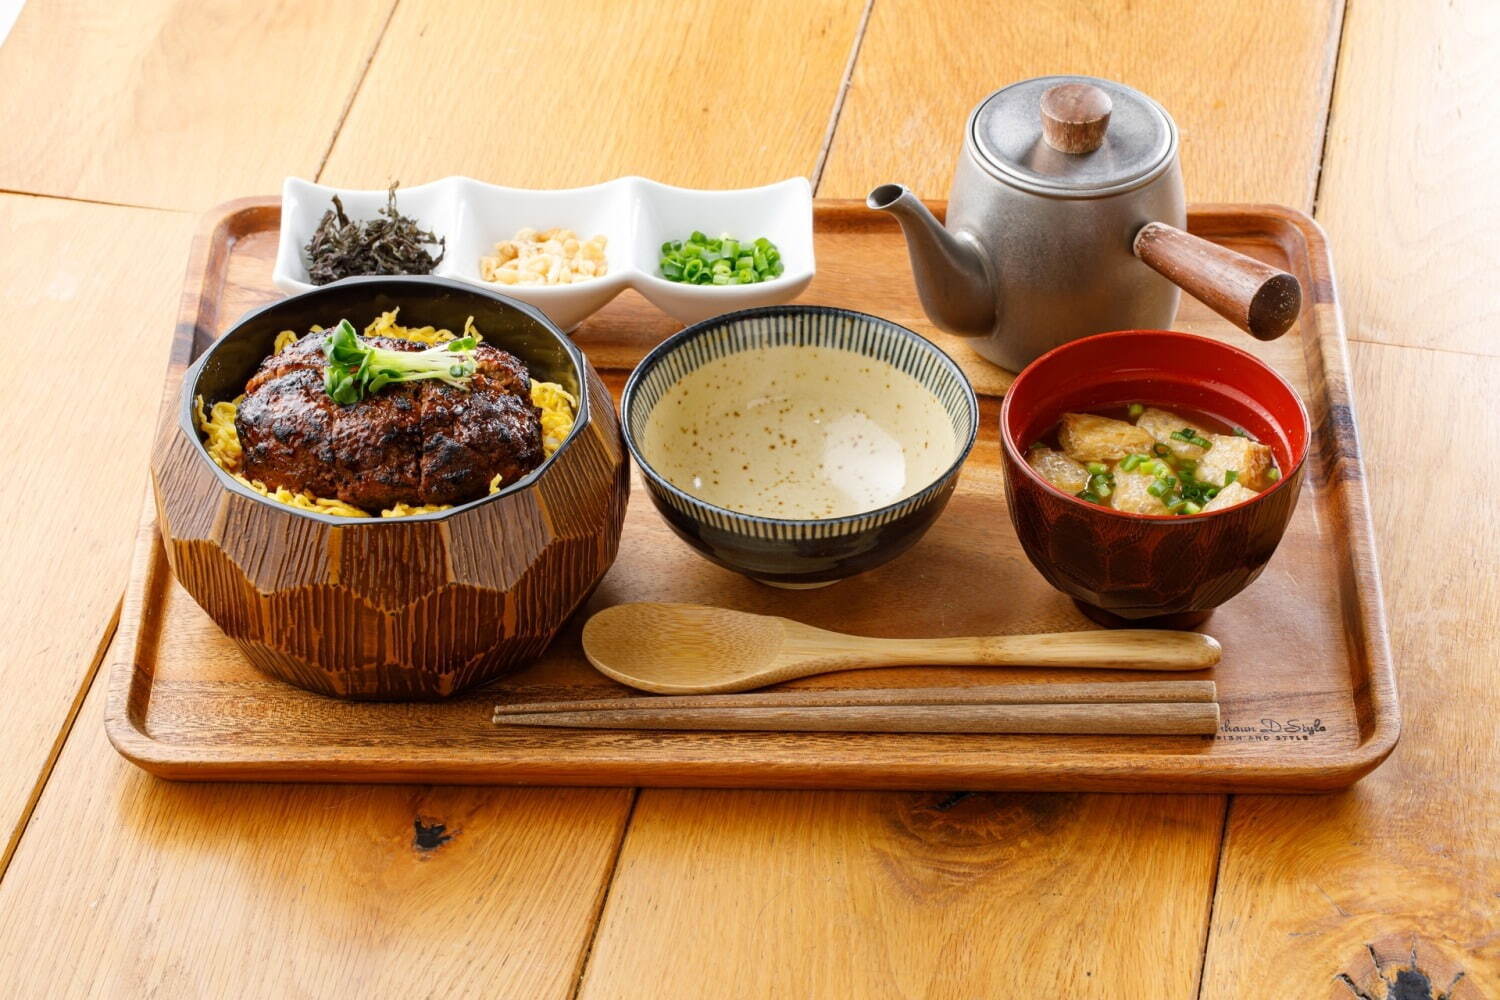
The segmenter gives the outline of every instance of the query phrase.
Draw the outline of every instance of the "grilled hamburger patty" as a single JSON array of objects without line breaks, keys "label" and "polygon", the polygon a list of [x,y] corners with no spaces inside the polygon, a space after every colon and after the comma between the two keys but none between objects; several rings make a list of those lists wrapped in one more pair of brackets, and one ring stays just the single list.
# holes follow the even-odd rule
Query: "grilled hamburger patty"
[{"label": "grilled hamburger patty", "polygon": [[[340,405],[325,394],[322,332],[307,335],[264,361],[249,381],[234,421],[243,450],[243,474],[273,489],[280,487],[342,501],[373,512],[398,504],[456,504],[484,496],[496,474],[509,483],[539,465],[543,457],[539,409],[530,401],[530,380],[524,365],[511,354],[481,343],[475,350],[477,372],[466,391],[432,380],[393,384],[355,404]],[[366,343],[391,350],[418,351],[429,346],[396,338],[372,337]]]}]

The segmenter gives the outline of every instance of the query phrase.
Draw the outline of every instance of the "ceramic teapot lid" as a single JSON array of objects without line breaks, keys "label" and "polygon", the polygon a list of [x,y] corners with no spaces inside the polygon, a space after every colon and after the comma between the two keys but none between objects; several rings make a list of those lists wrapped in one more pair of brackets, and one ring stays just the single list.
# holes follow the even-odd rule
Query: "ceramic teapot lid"
[{"label": "ceramic teapot lid", "polygon": [[968,138],[982,166],[997,178],[1027,190],[1059,197],[1093,197],[1135,187],[1159,175],[1176,159],[1178,129],[1161,105],[1137,90],[1115,82],[1084,76],[1049,76],[1022,81],[994,92],[975,109],[970,118]]}]

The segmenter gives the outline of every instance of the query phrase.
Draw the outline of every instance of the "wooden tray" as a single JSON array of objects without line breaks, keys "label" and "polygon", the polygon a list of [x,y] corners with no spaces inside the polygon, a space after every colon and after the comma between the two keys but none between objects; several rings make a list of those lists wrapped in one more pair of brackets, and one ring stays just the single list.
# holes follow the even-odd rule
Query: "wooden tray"
[{"label": "wooden tray", "polygon": [[[1299,328],[1276,343],[1259,344],[1185,297],[1178,327],[1229,340],[1269,361],[1301,390],[1315,423],[1316,440],[1297,513],[1283,544],[1259,581],[1213,616],[1204,629],[1222,640],[1226,656],[1210,675],[1219,685],[1224,724],[1216,737],[1132,737],[628,732],[500,729],[489,721],[495,701],[603,697],[625,692],[589,668],[579,649],[580,614],[540,662],[483,690],[437,704],[346,704],[295,689],[258,674],[170,576],[147,504],[112,659],[106,728],[119,752],[153,774],[175,779],[608,785],[1168,791],[1321,790],[1350,784],[1384,760],[1398,739],[1399,719],[1350,390],[1346,345],[1326,242],[1315,222],[1291,210],[1259,206],[1203,206],[1189,214],[1192,231],[1293,270],[1308,300]],[[949,508],[915,550],[876,572],[818,591],[791,593],[764,587],[707,563],[672,535],[636,483],[619,558],[586,610],[630,600],[692,601],[778,614],[848,631],[893,636],[1084,629],[1094,627],[1034,571],[1020,550],[1005,511],[997,435],[998,398],[1011,377],[931,328],[919,308],[899,231],[889,217],[853,203],[821,202],[815,211],[819,273],[803,301],[842,305],[880,314],[932,336],[959,360],[985,398],[982,431]],[[269,283],[280,213],[276,200],[245,200],[210,214],[194,249],[164,397],[174,401],[184,367],[243,312],[276,296]],[[576,337],[617,395],[630,366],[677,325],[629,292],[582,327]],[[906,686],[996,683],[996,674],[980,669],[855,671],[798,686]],[[1106,679],[1096,671],[1008,671],[1014,681]]]}]

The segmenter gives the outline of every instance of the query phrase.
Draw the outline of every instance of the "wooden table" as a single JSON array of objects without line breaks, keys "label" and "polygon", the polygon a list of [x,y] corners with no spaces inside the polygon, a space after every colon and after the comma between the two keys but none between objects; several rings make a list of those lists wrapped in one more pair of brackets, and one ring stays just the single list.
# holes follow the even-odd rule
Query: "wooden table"
[{"label": "wooden table", "polygon": [[[1259,4],[830,0],[522,5],[383,0],[282,4],[30,0],[0,52],[0,302],[11,325],[11,375],[0,395],[0,463],[11,486],[0,538],[0,995],[15,996],[989,997],[1486,997],[1500,995],[1500,692],[1491,660],[1500,632],[1500,506],[1489,466],[1500,449],[1499,185],[1500,9],[1490,0],[1267,0]],[[993,86],[1043,72],[1091,72],[1140,86],[1175,112],[1192,199],[1279,201],[1313,212],[1331,234],[1345,299],[1406,730],[1392,759],[1349,792],[1321,797],[1005,795],[172,785],[142,775],[112,752],[101,727],[102,662],[113,630],[174,309],[196,213],[230,197],[274,192],[286,173],[368,188],[459,173],[517,185],[572,185],[635,172],[686,185],[736,186],[805,173],[823,196],[859,196],[878,181],[903,180],[927,197],[944,197],[965,111]]]}]

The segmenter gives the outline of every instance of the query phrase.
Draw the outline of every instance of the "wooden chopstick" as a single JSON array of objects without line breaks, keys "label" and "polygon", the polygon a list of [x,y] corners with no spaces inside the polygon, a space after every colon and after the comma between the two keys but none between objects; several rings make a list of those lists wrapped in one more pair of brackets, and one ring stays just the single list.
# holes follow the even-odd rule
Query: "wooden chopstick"
[{"label": "wooden chopstick", "polygon": [[962,687],[863,689],[826,689],[756,692],[724,695],[642,696],[590,700],[499,704],[494,709],[495,722],[512,715],[680,708],[771,708],[800,707],[984,705],[1013,704],[1187,703],[1216,701],[1216,686],[1212,680],[1049,683]]},{"label": "wooden chopstick", "polygon": [[1219,727],[1219,708],[1215,702],[1155,702],[1149,703],[991,704],[967,705],[875,705],[716,708],[675,707],[502,714],[494,718],[501,725],[603,729],[828,732],[1092,734],[1213,734]]}]

